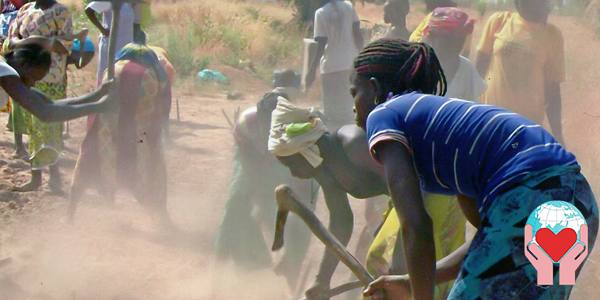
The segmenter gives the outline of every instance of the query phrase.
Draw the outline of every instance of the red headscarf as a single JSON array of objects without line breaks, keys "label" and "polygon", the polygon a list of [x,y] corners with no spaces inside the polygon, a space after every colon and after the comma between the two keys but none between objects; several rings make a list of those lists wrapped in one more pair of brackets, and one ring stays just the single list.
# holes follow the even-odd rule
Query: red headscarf
[{"label": "red headscarf", "polygon": [[18,9],[19,9],[25,4],[29,1],[25,0],[8,0]]},{"label": "red headscarf", "polygon": [[432,32],[443,35],[456,35],[465,36],[472,33],[473,31],[475,21],[474,19],[470,19],[468,14],[462,10],[454,7],[441,7],[435,9],[432,13],[427,26],[424,31],[424,35],[427,36]]}]

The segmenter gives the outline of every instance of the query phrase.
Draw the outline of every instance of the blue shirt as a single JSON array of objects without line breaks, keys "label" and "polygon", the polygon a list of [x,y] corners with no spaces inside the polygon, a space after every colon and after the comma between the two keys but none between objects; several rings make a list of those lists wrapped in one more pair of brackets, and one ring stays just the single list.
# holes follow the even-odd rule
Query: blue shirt
[{"label": "blue shirt", "polygon": [[460,194],[476,199],[479,209],[490,198],[514,184],[532,172],[539,171],[552,166],[577,164],[575,156],[567,151],[541,126],[515,113],[491,105],[481,104],[463,100],[415,93],[409,93],[392,99],[374,109],[367,119],[367,131],[371,154],[377,160],[377,147],[381,142],[392,141],[402,143],[411,154],[419,177],[422,189],[429,192],[444,194]]}]

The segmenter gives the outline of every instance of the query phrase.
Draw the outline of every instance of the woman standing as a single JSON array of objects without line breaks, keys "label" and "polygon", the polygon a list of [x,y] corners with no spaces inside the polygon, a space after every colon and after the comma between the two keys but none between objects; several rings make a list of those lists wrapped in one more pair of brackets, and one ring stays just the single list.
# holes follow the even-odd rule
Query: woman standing
[{"label": "woman standing", "polygon": [[[32,174],[30,182],[14,189],[23,192],[36,190],[42,185],[42,170],[47,166],[50,170],[50,177],[49,186],[53,192],[62,192],[60,172],[56,163],[62,150],[62,123],[47,123],[42,121],[17,105],[12,106],[12,126],[15,134],[29,134],[29,149]],[[10,27],[9,40],[19,40],[35,35],[49,38],[68,37],[72,35],[72,19],[68,8],[54,0],[39,0],[26,4],[21,8],[14,23]],[[52,47],[52,62],[48,74],[34,86],[54,100],[65,98],[67,86],[66,60],[71,48],[71,41],[54,39],[55,43]]]},{"label": "woman standing", "polygon": [[[398,234],[397,247],[404,247],[410,283],[409,289],[415,299],[432,299],[434,283],[453,279],[459,273],[448,299],[566,299],[573,285],[540,286],[536,284],[536,267],[528,262],[524,228],[528,217],[539,205],[554,200],[569,202],[580,210],[588,225],[581,226],[581,244],[575,254],[590,251],[594,244],[598,229],[598,207],[589,185],[581,172],[577,160],[542,127],[515,113],[489,105],[482,105],[469,101],[442,97],[446,92],[446,80],[440,64],[432,48],[423,43],[409,43],[396,40],[381,40],[368,45],[356,59],[352,90],[357,112],[357,125],[366,128],[371,156],[384,167],[387,184],[403,230]],[[433,239],[432,222],[424,207],[421,190],[456,195],[466,217],[478,230],[470,245],[463,245],[450,259],[444,260],[436,267],[434,255],[436,246]],[[373,283],[367,294],[378,288],[385,288],[390,299],[402,299],[406,290],[398,289],[397,278],[384,278]],[[561,278],[567,273],[576,278],[575,270],[584,262],[572,255],[568,272],[563,272],[561,263]]]},{"label": "woman standing", "polygon": [[425,0],[425,6],[426,4],[425,10],[427,14],[423,20],[419,24],[415,29],[410,36],[409,41],[414,42],[422,42],[424,37],[424,33],[427,26],[432,15],[433,10],[440,7],[457,7],[456,3],[452,0]]},{"label": "woman standing", "polygon": [[452,7],[441,7],[435,9],[432,13],[427,25],[424,30],[424,42],[431,45],[440,61],[446,77],[448,81],[447,97],[475,100],[479,100],[486,88],[486,84],[479,74],[471,61],[467,58],[461,55],[467,41],[473,30],[474,24],[474,20],[469,18],[468,14],[460,9]]},{"label": "woman standing", "polygon": [[410,11],[410,5],[408,0],[387,0],[384,5],[384,22],[391,25],[385,36],[387,38],[393,38],[407,40],[411,34],[406,27],[406,19],[407,15]]},{"label": "woman standing", "polygon": [[[100,33],[98,46],[99,50],[97,72],[97,83],[101,84],[108,62],[108,44],[109,36],[111,33],[110,28],[113,11],[111,2],[101,1],[92,1],[86,6],[85,11],[86,15],[92,24],[96,26]],[[134,36],[134,27],[135,13],[134,9],[130,3],[124,3],[121,8],[119,22],[119,32],[113,33],[117,35],[116,52],[117,54],[126,44],[133,42]],[[97,15],[99,13],[102,17],[102,21],[98,20]]]},{"label": "woman standing", "polygon": [[363,40],[360,30],[360,22],[351,2],[339,0],[324,0],[321,7],[316,11],[314,21],[314,38],[318,45],[316,56],[311,60],[310,67],[305,79],[306,85],[310,86],[315,78],[317,68],[320,61],[320,68],[322,91],[321,90],[322,105],[328,127],[333,131],[344,125],[353,123],[352,101],[348,94],[349,84],[348,79],[351,73],[352,61],[363,46]]},{"label": "woman standing", "polygon": [[554,135],[560,142],[564,141],[561,121],[561,91],[560,84],[565,78],[565,67],[564,44],[561,32],[556,26],[547,23],[552,1],[548,0],[515,0],[517,12],[498,12],[491,16],[486,25],[479,43],[476,64],[481,75],[487,79],[488,88],[482,100],[490,104],[504,107],[519,113],[539,124],[544,124],[546,116]]}]

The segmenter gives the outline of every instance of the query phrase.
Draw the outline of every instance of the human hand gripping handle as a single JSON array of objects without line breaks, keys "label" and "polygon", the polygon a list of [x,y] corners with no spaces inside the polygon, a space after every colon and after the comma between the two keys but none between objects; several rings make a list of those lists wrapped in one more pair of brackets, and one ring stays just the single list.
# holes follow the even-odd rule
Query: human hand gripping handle
[{"label": "human hand gripping handle", "polygon": [[[368,287],[363,291],[363,298],[371,297],[372,300],[383,300],[382,296],[385,296],[385,299],[390,300],[409,300],[411,295],[410,290],[410,281],[408,275],[390,275],[386,276],[382,276],[370,283]],[[385,292],[381,293],[382,289]]]},{"label": "human hand gripping handle", "polygon": [[553,285],[553,261],[538,244],[532,242],[533,239],[532,226],[528,224],[525,226],[524,239],[524,251],[525,255],[530,262],[537,271],[537,285]]},{"label": "human hand gripping handle", "polygon": [[588,254],[588,228],[586,224],[581,225],[580,232],[580,241],[560,260],[559,273],[559,281],[560,285],[574,285],[576,280],[575,276],[577,269],[581,266]]},{"label": "human hand gripping handle", "polygon": [[114,79],[110,80],[105,80],[100,87],[97,92],[104,97],[99,101],[102,106],[103,112],[110,112],[118,109],[118,100],[116,88],[115,89],[116,84]]}]

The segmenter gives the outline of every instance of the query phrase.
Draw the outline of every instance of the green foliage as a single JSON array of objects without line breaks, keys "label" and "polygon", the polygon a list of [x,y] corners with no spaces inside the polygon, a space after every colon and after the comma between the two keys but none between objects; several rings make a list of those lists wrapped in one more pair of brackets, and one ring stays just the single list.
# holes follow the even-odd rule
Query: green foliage
[{"label": "green foliage", "polygon": [[[207,67],[212,62],[224,64],[237,68],[249,70],[265,80],[269,80],[273,69],[290,64],[289,58],[301,56],[302,38],[296,24],[286,24],[281,20],[262,15],[259,9],[248,7],[243,10],[243,15],[229,15],[226,20],[220,19],[207,12],[195,19],[184,21],[175,28],[169,24],[155,24],[148,29],[150,43],[161,46],[169,52],[170,59],[179,75],[184,76],[194,75],[200,70]],[[209,52],[203,51],[199,49],[217,49]],[[243,30],[250,27],[260,31]],[[256,45],[258,49],[251,49],[252,45]]]},{"label": "green foliage", "polygon": [[241,31],[237,30],[225,25],[226,26],[219,26],[215,34],[216,34],[215,39],[216,38],[223,42],[227,49],[229,53],[222,57],[223,62],[228,65],[235,67],[239,66],[240,61],[243,59],[244,53],[248,50],[249,44],[247,38],[243,35]]},{"label": "green foliage", "polygon": [[198,57],[194,55],[196,45],[201,44],[202,43],[203,33],[200,29],[190,25],[190,30],[183,33],[177,33],[171,32],[169,28],[165,26],[161,27],[154,27],[150,32],[150,40],[153,44],[157,44],[166,49],[169,54],[169,59],[177,71],[180,76],[188,76],[193,75],[200,70],[208,67],[210,63],[210,58],[202,56]]},{"label": "green foliage", "polygon": [[260,16],[260,10],[256,8],[251,6],[247,6],[246,8],[245,6],[245,10],[250,17],[254,20],[256,21],[259,20]]}]

